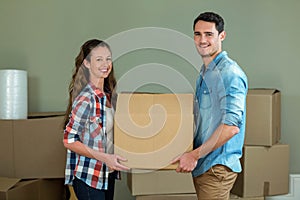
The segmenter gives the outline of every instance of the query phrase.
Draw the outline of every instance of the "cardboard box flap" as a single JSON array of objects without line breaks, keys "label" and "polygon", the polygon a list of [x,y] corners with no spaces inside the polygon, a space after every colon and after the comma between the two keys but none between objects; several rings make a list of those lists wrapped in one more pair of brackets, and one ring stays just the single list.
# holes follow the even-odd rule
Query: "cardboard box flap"
[{"label": "cardboard box flap", "polygon": [[193,114],[193,94],[166,94],[136,93],[131,94],[127,93],[122,93],[118,95],[118,99],[116,111],[116,114],[145,114],[149,113],[154,115],[158,115],[166,113],[169,114]]},{"label": "cardboard box flap", "polygon": [[258,88],[254,88],[250,90],[248,90],[248,94],[255,95],[270,95],[280,92],[280,91],[276,89]]},{"label": "cardboard box flap", "polygon": [[0,191],[2,192],[6,192],[17,184],[21,179],[15,178],[10,178],[0,177]]},{"label": "cardboard box flap", "polygon": [[28,115],[28,119],[42,118],[53,117],[61,116],[65,115],[65,112],[40,112],[38,113],[29,113]]}]

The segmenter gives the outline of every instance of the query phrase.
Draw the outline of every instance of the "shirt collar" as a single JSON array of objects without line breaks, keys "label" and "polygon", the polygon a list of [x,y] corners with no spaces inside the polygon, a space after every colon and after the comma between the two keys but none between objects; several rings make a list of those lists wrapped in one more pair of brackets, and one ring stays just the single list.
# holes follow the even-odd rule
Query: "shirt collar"
[{"label": "shirt collar", "polygon": [[[218,65],[222,58],[225,58],[223,57],[227,56],[227,52],[225,51],[223,51],[219,53],[213,60],[213,61],[210,62],[207,68],[207,70],[212,70]],[[203,63],[201,70],[202,74],[204,72],[205,68],[204,64]]]},{"label": "shirt collar", "polygon": [[105,95],[102,91],[95,86],[92,82],[89,82],[89,84],[93,91],[95,95],[99,97],[100,98],[104,97]]}]

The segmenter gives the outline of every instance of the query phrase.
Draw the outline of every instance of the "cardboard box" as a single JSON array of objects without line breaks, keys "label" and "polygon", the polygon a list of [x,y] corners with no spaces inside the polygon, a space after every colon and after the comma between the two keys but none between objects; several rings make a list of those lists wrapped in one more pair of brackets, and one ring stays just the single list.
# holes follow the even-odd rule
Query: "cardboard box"
[{"label": "cardboard box", "polygon": [[289,190],[289,146],[284,144],[276,144],[271,147],[257,146],[244,146],[244,154],[242,158],[242,163],[243,171],[239,174],[235,183],[232,190],[232,193],[242,197],[273,196],[271,195],[287,194]]},{"label": "cardboard box", "polygon": [[[137,195],[136,200],[198,200],[196,194],[176,194],[174,195],[154,195],[138,196]],[[230,200],[263,200],[266,198],[262,197],[246,198],[242,198],[231,194],[230,196]]]},{"label": "cardboard box", "polygon": [[21,179],[11,178],[1,178],[0,176],[0,200],[15,200],[19,199],[26,200],[39,200],[39,193],[37,192],[38,184],[38,180],[21,181]]},{"label": "cardboard box", "polygon": [[196,194],[169,194],[167,195],[150,195],[140,196],[136,196],[136,200],[198,200]]},{"label": "cardboard box", "polygon": [[27,119],[21,120],[0,120],[0,158],[1,162],[0,169],[0,176],[4,177],[25,178],[63,178],[64,176],[66,154],[66,150],[63,145],[63,134],[61,126],[63,121],[62,113],[46,113],[40,114],[32,115]]},{"label": "cardboard box", "polygon": [[281,135],[281,94],[279,90],[273,89],[251,89],[248,91],[247,100],[246,125],[245,141],[245,145],[252,145],[271,146],[279,142]]},{"label": "cardboard box", "polygon": [[18,199],[27,200],[61,200],[65,199],[65,192],[64,179],[41,179],[23,180],[16,178],[6,178],[0,177],[0,200],[20,200]]},{"label": "cardboard box", "polygon": [[64,185],[64,178],[57,178],[53,179],[38,179],[39,189],[38,187],[39,195],[39,199],[42,200],[66,200],[66,190],[68,186]]},{"label": "cardboard box", "polygon": [[133,196],[139,195],[168,194],[192,193],[195,193],[195,190],[191,173],[178,173],[174,170],[160,170],[156,171],[151,171],[149,172],[141,171],[134,173],[127,173],[127,184],[130,191]]},{"label": "cardboard box", "polygon": [[127,158],[127,162],[121,163],[133,169],[175,169],[177,165],[169,163],[176,157],[187,151],[192,150],[193,136],[193,94],[148,94],[142,93],[124,94],[118,95],[115,117],[114,142],[115,153]]}]

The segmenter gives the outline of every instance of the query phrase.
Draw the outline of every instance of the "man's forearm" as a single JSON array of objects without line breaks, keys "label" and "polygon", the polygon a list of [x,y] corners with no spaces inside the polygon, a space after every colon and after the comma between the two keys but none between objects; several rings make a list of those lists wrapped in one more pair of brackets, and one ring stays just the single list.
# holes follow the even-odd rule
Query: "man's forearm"
[{"label": "man's forearm", "polygon": [[207,141],[201,145],[201,146],[194,150],[194,152],[193,152],[198,159],[199,159],[202,157],[203,157],[211,152],[225,144],[228,140],[230,140],[233,136],[239,132],[239,128],[235,126],[225,125],[227,124],[222,124],[218,126],[218,127]]}]

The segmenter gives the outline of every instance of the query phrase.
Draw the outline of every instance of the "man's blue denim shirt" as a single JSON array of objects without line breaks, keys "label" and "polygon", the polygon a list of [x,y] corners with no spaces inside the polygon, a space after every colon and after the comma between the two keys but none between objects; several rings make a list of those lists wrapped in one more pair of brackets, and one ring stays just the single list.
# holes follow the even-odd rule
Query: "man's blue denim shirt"
[{"label": "man's blue denim shirt", "polygon": [[[239,133],[234,136],[222,146],[198,160],[197,166],[192,173],[194,177],[202,174],[208,170],[213,166],[217,164],[225,165],[235,172],[241,172],[241,168],[240,159],[242,155],[242,150],[245,136],[246,104],[246,97],[248,89],[247,77],[237,63],[228,57],[226,52],[222,51],[206,68],[203,65],[196,83],[196,92],[195,99],[198,112],[196,113],[196,125],[194,141],[194,150],[200,146],[210,137],[220,124],[232,125],[236,126],[240,129]],[[213,147],[204,147],[208,149]]]}]

